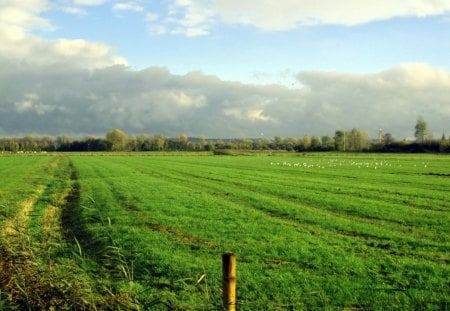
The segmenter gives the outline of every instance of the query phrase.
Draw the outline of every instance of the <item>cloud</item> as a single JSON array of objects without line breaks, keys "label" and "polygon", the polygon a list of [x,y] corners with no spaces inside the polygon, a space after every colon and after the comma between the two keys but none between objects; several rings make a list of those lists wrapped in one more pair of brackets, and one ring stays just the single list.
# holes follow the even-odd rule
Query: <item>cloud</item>
[{"label": "cloud", "polygon": [[94,6],[103,4],[109,0],[74,0],[74,4],[79,5],[90,6]]},{"label": "cloud", "polygon": [[34,93],[29,93],[31,94],[25,94],[24,98],[20,101],[14,103],[15,108],[18,113],[33,112],[40,116],[52,111],[53,111],[57,108],[54,106],[44,104],[39,101],[39,95],[38,95]]},{"label": "cloud", "polygon": [[229,0],[225,1],[215,0],[174,0],[169,9],[169,16],[177,15],[178,30],[174,33],[189,34],[188,28],[202,29],[197,34],[208,34],[214,25],[221,21],[233,25],[246,25],[269,31],[284,31],[304,26],[328,24],[333,24],[350,26],[398,17],[421,17],[446,14],[450,12],[450,0],[433,1],[425,0],[406,0],[402,1],[382,0],[375,1],[343,0],[338,2],[331,0],[319,0],[315,1],[305,0],[262,0],[258,1],[250,0]]},{"label": "cloud", "polygon": [[88,14],[86,10],[76,7],[65,7],[61,8],[62,11],[68,14],[76,15],[80,16],[84,16]]},{"label": "cloud", "polygon": [[251,109],[250,110],[243,108],[227,108],[223,110],[224,115],[238,119],[241,119],[248,122],[249,121],[269,121],[270,119],[269,117],[264,115],[264,110],[262,109],[255,109],[257,110]]},{"label": "cloud", "polygon": [[159,15],[155,13],[151,12],[147,12],[145,18],[146,21],[151,22],[155,22],[159,19]]},{"label": "cloud", "polygon": [[113,10],[118,11],[126,11],[143,12],[144,10],[144,8],[136,3],[134,2],[118,2],[120,3],[116,3],[113,7]]},{"label": "cloud", "polygon": [[0,3],[0,29],[3,34],[11,31],[16,34],[21,32],[21,36],[25,32],[33,28],[50,29],[52,28],[51,23],[38,15],[48,8],[47,1],[41,0],[28,0],[20,1],[6,0],[1,2]]},{"label": "cloud", "polygon": [[[434,125],[436,131],[442,131],[450,120],[448,109],[450,101],[450,74],[447,70],[434,68],[426,64],[405,64],[379,73],[362,75],[344,73],[304,72],[298,75],[299,80],[305,87],[304,100],[310,104],[308,113],[324,123],[334,124],[340,127],[353,126],[372,130],[378,126],[391,133],[403,136],[411,136],[411,126],[419,115],[425,116]],[[329,118],[330,114],[334,118]]]},{"label": "cloud", "polygon": [[215,21],[216,12],[213,9],[211,1],[205,0],[193,1],[195,0],[174,0],[169,6],[167,16],[163,23],[164,27],[170,29],[169,33],[176,35],[184,35],[190,37],[204,36],[210,34],[210,29]]},{"label": "cloud", "polygon": [[[14,1],[8,0],[0,3],[0,57],[12,60],[19,60],[39,65],[58,63],[67,63],[86,66],[87,67],[101,67],[119,64],[127,64],[125,59],[116,55],[111,47],[105,44],[87,41],[80,39],[71,40],[67,39],[47,40],[31,34],[36,29],[50,30],[55,27],[49,21],[39,16],[48,9],[49,5],[47,1],[41,0],[34,0]],[[100,3],[99,1],[84,1],[83,4],[88,4]]]},{"label": "cloud", "polygon": [[121,65],[94,69],[56,64],[39,65],[0,60],[0,91],[2,98],[0,105],[0,123],[4,134],[92,134],[101,135],[113,128],[121,128],[130,133],[163,133],[172,137],[183,133],[213,137],[258,137],[262,131],[268,137],[274,136],[333,135],[335,130],[357,128],[368,131],[375,137],[379,127],[400,139],[413,136],[414,126],[418,116],[423,116],[438,137],[444,128],[449,134],[450,108],[450,72],[424,64],[405,64],[376,73],[358,74],[312,71],[299,73],[298,78],[303,87],[297,90],[275,85],[251,85],[227,81],[199,72],[192,72],[185,75],[175,75],[163,68],[153,67],[137,71]]},{"label": "cloud", "polygon": [[450,1],[407,0],[399,2],[387,0],[371,1],[345,0],[337,2],[329,0],[312,1],[304,0],[285,0],[281,1],[263,0],[256,5],[252,0],[232,0],[228,1],[214,1],[216,12],[226,21],[231,23],[246,24],[267,30],[285,30],[304,25],[333,24],[345,25],[349,26],[397,17],[413,16],[418,17],[443,14],[450,11]]}]

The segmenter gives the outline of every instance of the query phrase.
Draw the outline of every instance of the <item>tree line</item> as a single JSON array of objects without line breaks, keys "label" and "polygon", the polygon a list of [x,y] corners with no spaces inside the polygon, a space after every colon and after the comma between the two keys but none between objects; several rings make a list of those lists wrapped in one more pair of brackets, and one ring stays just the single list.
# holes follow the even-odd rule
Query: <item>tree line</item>
[{"label": "tree line", "polygon": [[450,153],[450,139],[443,134],[440,139],[433,139],[423,118],[419,118],[415,127],[415,141],[397,140],[389,133],[384,133],[380,130],[378,139],[371,139],[367,132],[354,128],[350,130],[337,130],[333,136],[314,136],[306,135],[297,138],[276,136],[272,139],[265,138],[247,139],[208,139],[203,136],[199,137],[188,137],[185,133],[175,137],[167,137],[161,134],[157,135],[144,134],[135,136],[130,135],[119,129],[110,130],[104,137],[87,137],[80,139],[64,136],[53,137],[49,136],[30,136],[10,138],[0,138],[0,152],[9,152],[13,153],[22,152],[108,152],[112,151],[133,152],[160,151],[214,151],[234,149],[239,150],[281,150],[303,152],[313,151],[388,152],[439,152]]}]

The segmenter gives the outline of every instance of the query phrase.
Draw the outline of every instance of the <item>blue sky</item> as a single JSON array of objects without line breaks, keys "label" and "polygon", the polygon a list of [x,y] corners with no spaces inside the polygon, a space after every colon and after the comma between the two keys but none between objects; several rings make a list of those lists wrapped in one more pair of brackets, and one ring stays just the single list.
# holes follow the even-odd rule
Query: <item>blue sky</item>
[{"label": "blue sky", "polygon": [[[372,20],[354,25],[332,24],[305,25],[282,30],[272,29],[263,29],[257,25],[246,25],[215,21],[208,29],[208,34],[189,36],[182,34],[171,34],[173,27],[160,34],[153,29],[159,26],[169,28],[164,20],[174,2],[166,1],[100,1],[100,5],[73,5],[69,8],[81,10],[77,14],[64,12],[68,8],[60,5],[52,6],[41,14],[55,26],[52,31],[38,31],[39,35],[49,39],[65,38],[72,39],[83,39],[95,42],[102,42],[111,46],[118,55],[123,56],[132,68],[141,69],[151,66],[162,66],[177,74],[183,74],[193,70],[200,70],[208,74],[216,75],[227,80],[234,80],[252,83],[282,83],[288,85],[295,83],[295,75],[298,71],[307,70],[339,71],[361,73],[377,72],[404,63],[428,63],[434,66],[450,69],[450,17],[448,13],[421,17],[411,16],[394,17],[382,20]],[[177,16],[181,19],[187,14],[181,10]],[[253,1],[257,7],[259,1]]]},{"label": "blue sky", "polygon": [[428,121],[435,136],[450,132],[450,0],[384,0],[372,1],[350,0],[166,0],[154,1],[132,0],[4,0],[0,4],[0,63],[4,69],[0,76],[0,89],[3,100],[0,104],[0,135],[29,134],[101,134],[116,126],[132,133],[150,133],[202,135],[218,137],[254,137],[263,132],[270,136],[333,135],[335,130],[357,127],[376,137],[380,127],[398,138],[411,138],[416,119],[421,115]]}]

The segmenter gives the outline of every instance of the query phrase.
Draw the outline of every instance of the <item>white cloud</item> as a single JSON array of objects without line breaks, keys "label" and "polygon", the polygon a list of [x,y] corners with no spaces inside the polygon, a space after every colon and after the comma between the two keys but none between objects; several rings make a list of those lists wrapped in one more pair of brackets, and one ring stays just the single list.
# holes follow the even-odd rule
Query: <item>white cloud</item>
[{"label": "white cloud", "polygon": [[25,94],[24,99],[20,101],[14,103],[15,108],[18,113],[22,113],[31,111],[36,113],[36,114],[41,116],[56,109],[56,107],[50,105],[42,104],[39,100],[39,95],[32,93],[28,94]]},{"label": "white cloud", "polygon": [[[308,25],[335,24],[351,26],[379,20],[384,20],[396,17],[404,17],[409,16],[420,17],[445,14],[450,12],[450,0],[431,1],[427,0],[405,0],[401,1],[383,0],[372,1],[350,0],[342,0],[337,2],[333,0],[319,0],[315,1],[305,0],[229,0],[225,1],[217,0],[174,0],[169,10],[169,16],[177,15],[178,24],[186,28],[194,27],[203,30],[202,34],[210,32],[211,27],[220,20],[230,24],[250,25],[268,31],[282,31]],[[189,33],[180,31],[176,33]]]},{"label": "white cloud", "polygon": [[26,32],[34,28],[52,29],[51,23],[38,15],[48,8],[47,1],[41,0],[27,0],[21,1],[5,0],[0,3],[0,29],[15,29]]},{"label": "white cloud", "polygon": [[113,10],[118,11],[126,11],[143,12],[144,10],[144,8],[136,3],[134,2],[119,2],[121,3],[117,3],[113,6]]},{"label": "white cloud", "polygon": [[163,35],[167,33],[167,30],[165,26],[163,25],[155,24],[151,24],[147,27],[150,33],[150,34],[155,35]]},{"label": "white cloud", "polygon": [[83,16],[87,15],[88,14],[86,10],[76,7],[63,7],[61,10],[66,13],[74,15]]},{"label": "white cloud", "polygon": [[[152,68],[136,71],[124,66],[116,66],[91,69],[63,64],[40,65],[8,60],[0,58],[0,92],[2,96],[0,103],[0,123],[4,134],[48,133],[56,135],[64,133],[73,134],[102,134],[110,129],[119,127],[130,133],[163,133],[167,135],[177,135],[181,133],[192,135],[204,134],[211,137],[258,137],[262,131],[268,137],[274,136],[333,135],[336,130],[356,127],[367,131],[375,136],[379,128],[391,133],[398,139],[412,136],[416,120],[419,115],[423,116],[435,134],[440,135],[443,129],[450,133],[450,71],[423,64],[405,64],[376,73],[364,74],[313,71],[298,73],[298,79],[304,88],[296,89],[273,85],[248,85],[240,83],[223,81],[216,77],[194,72],[184,75],[174,75],[162,68]],[[72,49],[77,56],[77,47],[62,47],[63,54]]]},{"label": "white cloud", "polygon": [[343,73],[309,72],[300,73],[298,77],[301,83],[306,86],[303,96],[304,100],[310,104],[310,114],[319,119],[320,115],[324,116],[324,122],[336,122],[342,127],[358,127],[368,129],[379,127],[406,137],[408,132],[418,115],[422,115],[426,118],[440,130],[450,121],[450,116],[441,108],[450,106],[450,73],[443,69],[437,69],[425,64],[405,64],[379,73],[362,75]]},{"label": "white cloud", "polygon": [[172,101],[178,106],[184,108],[198,108],[202,107],[206,105],[206,98],[204,95],[190,96],[183,92],[173,92],[168,94],[168,98]]},{"label": "white cloud", "polygon": [[154,22],[158,20],[159,19],[159,15],[155,13],[151,12],[147,12],[146,15],[145,20],[149,22]]},{"label": "white cloud", "polygon": [[[43,0],[10,1],[0,2],[0,57],[13,60],[20,60],[38,65],[64,62],[89,67],[97,67],[108,66],[118,64],[126,64],[126,60],[115,55],[112,48],[104,44],[79,39],[79,40],[60,39],[56,40],[47,40],[31,34],[34,29],[52,30],[54,26],[47,20],[39,16],[48,8],[49,4]],[[95,4],[92,0],[89,4]],[[76,11],[81,14],[84,11]]]},{"label": "white cloud", "polygon": [[168,15],[166,19],[166,26],[173,29],[169,32],[172,34],[181,34],[192,37],[208,35],[215,19],[216,12],[212,9],[211,2],[207,0],[176,0],[169,6]]},{"label": "white cloud", "polygon": [[79,5],[90,6],[94,6],[103,4],[109,0],[75,0],[74,3],[74,4]]},{"label": "white cloud", "polygon": [[407,0],[401,1],[381,0],[375,1],[343,0],[338,2],[331,0],[319,0],[314,2],[306,0],[282,0],[280,1],[268,0],[259,1],[257,6],[253,0],[230,0],[228,1],[214,1],[216,10],[221,15],[224,20],[233,23],[249,24],[267,30],[285,30],[294,28],[301,25],[334,24],[346,25],[350,26],[369,22],[377,20],[382,20],[394,17],[413,16],[421,17],[425,16],[442,14],[450,11],[450,0],[437,1],[421,0]]},{"label": "white cloud", "polygon": [[237,119],[241,119],[247,121],[268,121],[272,119],[264,114],[264,110],[262,109],[248,110],[240,108],[227,108],[223,110],[224,115],[228,117],[232,117]]}]

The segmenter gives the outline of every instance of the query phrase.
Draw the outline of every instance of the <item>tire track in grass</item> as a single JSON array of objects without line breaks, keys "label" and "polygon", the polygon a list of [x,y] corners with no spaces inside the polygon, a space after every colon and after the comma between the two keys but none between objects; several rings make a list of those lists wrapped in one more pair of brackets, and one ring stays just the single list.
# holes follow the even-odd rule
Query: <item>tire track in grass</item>
[{"label": "tire track in grass", "polygon": [[[324,206],[311,205],[310,202],[300,201],[296,198],[288,197],[284,196],[280,197],[278,193],[273,193],[269,190],[265,189],[261,189],[258,193],[262,196],[266,196],[270,195],[274,199],[278,198],[284,202],[290,202],[296,204],[301,204],[301,206],[318,209],[321,213],[330,215],[334,217],[361,221],[372,225],[374,219],[385,220],[373,216],[367,219],[369,217],[362,217],[358,215],[349,214],[347,210],[339,210],[327,208],[324,209]],[[180,181],[186,182],[186,176],[192,177],[196,180],[206,180],[205,187],[212,182],[216,184],[226,184],[231,187],[233,187],[231,193],[238,191],[242,192],[242,189],[246,189],[253,193],[255,190],[255,186],[247,184],[240,179],[238,182],[236,177],[231,183],[229,178],[210,177],[202,174],[196,174],[172,167],[165,170],[180,175]],[[382,224],[389,223],[387,222]]]},{"label": "tire track in grass", "polygon": [[[172,232],[177,230],[157,222],[151,218],[150,218],[150,225],[154,227],[149,229],[156,229],[156,231],[165,232]],[[142,175],[148,179],[150,179],[164,182],[168,185],[173,185],[184,190],[186,186],[181,186],[172,182],[163,181],[158,177],[151,177],[147,175],[139,174]],[[118,200],[126,203],[122,205],[128,208],[131,212],[135,213],[135,210],[139,209],[134,207],[130,204],[128,199],[121,198]],[[204,242],[206,240],[190,235],[186,238],[189,240],[195,239],[194,240],[200,239]],[[119,193],[121,188],[122,187],[118,186],[113,193]],[[133,189],[139,193],[139,187],[136,187]],[[182,233],[180,238],[185,239],[186,236]],[[241,206],[236,204],[237,209],[241,210]],[[180,234],[178,232],[174,234],[177,236]],[[208,241],[205,243],[212,243],[214,242]],[[99,177],[104,180],[109,178],[105,178]],[[135,219],[139,223],[140,219]],[[127,169],[132,169],[131,167]],[[212,195],[211,197],[216,197]],[[258,210],[258,214],[260,214],[259,212]],[[115,178],[112,179],[116,180]],[[103,175],[98,175],[101,176]]]},{"label": "tire track in grass", "polygon": [[[405,254],[395,250],[395,244],[405,244],[409,245],[409,252],[415,255],[420,255],[417,251],[411,252],[418,247],[435,248],[442,249],[440,248],[448,249],[448,247],[443,245],[432,243],[426,240],[419,243],[415,240],[411,240],[410,238],[401,236],[392,236],[392,232],[378,229],[378,234],[360,229],[356,231],[353,229],[349,230],[349,228],[354,228],[356,226],[351,226],[351,218],[345,227],[350,226],[350,227],[343,230],[342,225],[337,231],[339,235],[351,238],[358,237],[364,240],[367,245],[376,248],[392,253],[392,254],[397,253],[397,255],[404,256]],[[248,206],[249,201],[235,195],[242,191],[236,187],[230,190],[224,195],[225,185],[220,185],[213,188],[209,183],[205,185],[205,184],[196,182],[191,179],[188,181],[184,177],[173,178],[175,177],[166,176],[175,180],[174,184],[179,185],[180,181],[184,183],[185,187],[192,189],[193,184],[197,184],[198,190],[205,189],[212,189],[216,191],[214,194],[225,198],[228,200],[233,199],[234,201]],[[306,221],[302,219],[295,218],[295,222],[308,223],[314,227],[320,226],[324,230],[336,232],[336,229],[331,229],[336,226],[334,219],[337,218],[331,213],[326,213],[319,216],[316,221]],[[274,210],[266,207],[262,207],[265,214],[275,218],[281,218],[287,220],[291,219],[292,215],[281,212],[277,209]],[[329,221],[327,222],[329,226],[326,226],[323,221],[324,214]],[[429,258],[424,252],[419,256]],[[380,242],[374,242],[373,239],[380,240]],[[397,240],[393,245],[393,238]],[[261,209],[261,206],[256,206],[256,208]],[[190,185],[186,185],[187,181]]]},{"label": "tire track in grass", "polygon": [[[374,179],[372,174],[361,175],[360,171],[358,176],[347,176],[337,175],[330,171],[323,172],[318,170],[307,170],[295,168],[277,168],[277,170],[284,170],[283,173],[289,173],[282,175],[278,174],[277,179],[274,180],[273,175],[263,172],[257,167],[251,170],[246,167],[240,167],[237,178],[244,178],[266,182],[285,187],[291,187],[293,183],[297,183],[300,172],[302,183],[313,183],[315,186],[320,184],[319,189],[325,193],[342,194],[348,195],[359,198],[363,197],[370,198],[377,200],[381,198],[386,202],[392,202],[412,209],[425,210],[433,210],[447,213],[450,209],[446,195],[446,190],[440,189],[439,192],[433,191],[428,187],[423,191],[424,185],[419,184],[422,179],[412,181],[405,185],[405,179],[402,177],[397,185],[391,177],[387,186],[384,185],[382,175],[378,175],[378,179]],[[236,177],[235,168],[227,166],[225,167],[221,166],[219,167],[204,163],[190,162],[185,161],[183,165],[195,166],[203,172],[207,166],[231,176],[230,173],[235,173],[234,177]],[[409,199],[405,202],[404,197],[399,200],[394,199],[400,194],[407,195]],[[169,159],[168,163],[181,164],[175,159]],[[352,191],[342,189],[343,184]],[[374,182],[378,185],[373,186]],[[272,170],[276,168],[271,167]]]},{"label": "tire track in grass", "polygon": [[188,232],[178,230],[166,225],[160,224],[138,208],[134,202],[135,200],[129,196],[129,192],[124,192],[120,186],[116,182],[116,178],[107,178],[104,173],[105,171],[96,166],[97,170],[96,175],[107,183],[110,189],[110,192],[117,203],[136,219],[136,224],[143,225],[148,229],[157,232],[170,235],[173,239],[173,240],[185,245],[198,246],[203,246],[210,249],[216,249],[219,247],[214,243],[188,233]]},{"label": "tire track in grass", "polygon": [[[393,187],[391,183],[386,186],[378,180],[374,180],[373,176],[365,182],[358,177],[352,176],[353,183],[343,182],[341,176],[337,176],[319,171],[300,170],[292,174],[293,171],[284,171],[291,173],[288,175],[278,175],[276,180],[269,174],[257,170],[241,169],[238,173],[232,168],[214,167],[215,170],[219,170],[223,176],[229,177],[240,180],[244,180],[249,179],[270,185],[283,187],[285,189],[291,188],[293,184],[298,183],[300,172],[302,184],[308,184],[308,188],[312,188],[323,193],[349,196],[349,197],[374,199],[377,200],[382,199],[386,202],[397,204],[403,207],[407,207],[413,211],[416,209],[420,212],[433,210],[437,212],[448,212],[450,208],[445,192],[440,191],[439,193],[432,192],[430,195],[430,189],[425,190],[415,184],[413,188],[410,184],[399,188]],[[200,169],[200,171],[204,171],[205,167],[201,164],[188,162],[181,165],[173,159],[169,162],[175,164],[184,171],[186,171],[186,165]],[[399,194],[409,196],[405,202],[405,198],[395,199]],[[329,177],[339,177],[337,181]],[[376,182],[376,186],[372,185]],[[209,164],[208,167],[213,167]],[[273,187],[268,187],[269,190]]]},{"label": "tire track in grass", "polygon": [[[443,230],[440,235],[441,236],[440,240],[445,242],[445,221],[446,215],[437,217],[436,216],[429,218],[436,212],[432,212],[418,221],[421,222],[425,222],[425,226],[417,227],[416,220],[412,220],[408,223],[401,219],[402,215],[397,215],[398,220],[394,219],[394,221],[386,222],[380,217],[367,216],[358,218],[360,216],[352,214],[347,211],[343,213],[339,209],[338,212],[342,214],[347,218],[372,224],[376,219],[379,227],[383,227],[390,226],[392,229],[410,237],[414,235],[422,239],[427,235],[431,235],[434,240],[436,238],[435,233],[429,231],[428,222],[432,221],[434,226],[435,220],[442,224],[440,226]],[[229,176],[222,179],[215,174],[217,176],[211,177],[212,176],[205,177],[205,174],[193,174],[189,166],[185,166],[181,167],[177,165],[173,165],[173,159],[170,164],[170,168],[167,168],[168,164],[166,162],[165,166],[167,170],[172,170],[178,173],[182,172],[186,175],[193,175],[193,177],[198,179],[205,178],[211,179],[214,183],[227,183]],[[253,186],[251,187],[240,181],[243,179],[240,179],[236,182],[240,189],[247,187],[249,190],[254,191]],[[298,198],[285,197],[285,199],[294,203],[294,204],[298,204]],[[139,168],[138,170],[145,173],[145,170]],[[318,209],[323,209],[323,206],[319,206]],[[276,192],[274,196],[279,196]],[[334,208],[331,212],[336,212]],[[132,166],[129,162],[127,165]],[[304,200],[301,204],[305,204]],[[313,207],[317,207],[316,205],[312,205]],[[233,180],[238,180],[237,177]],[[412,228],[415,231],[411,231]],[[377,221],[381,219],[381,221]]]},{"label": "tire track in grass", "polygon": [[[161,173],[158,173],[158,176],[152,176],[148,173],[144,174],[143,172],[137,173],[132,172],[133,179],[125,180],[124,183],[133,180],[133,190],[139,193],[145,190],[145,185],[148,185],[148,180],[153,180],[157,181],[161,177],[161,183],[169,185],[173,185],[172,190],[177,189],[177,191],[171,195],[176,196],[180,191],[188,192],[187,189],[193,189],[203,193],[209,198],[215,198],[215,202],[219,202],[222,200],[229,203],[220,206],[226,207],[230,214],[239,217],[244,217],[238,213],[244,214],[241,211],[245,211],[245,217],[249,222],[258,220],[262,223],[258,225],[269,224],[275,228],[278,227],[274,224],[279,224],[279,228],[277,232],[287,234],[291,234],[297,231],[301,232],[298,236],[303,241],[296,241],[295,246],[306,245],[307,241],[312,241],[318,250],[324,253],[313,254],[309,254],[309,257],[305,257],[303,251],[300,256],[285,255],[284,251],[288,249],[287,244],[279,245],[267,236],[266,249],[262,248],[261,245],[251,245],[243,244],[238,250],[243,253],[247,247],[252,246],[257,249],[258,253],[256,256],[260,261],[262,257],[260,256],[259,252],[268,252],[268,254],[273,254],[274,256],[267,255],[268,263],[266,259],[266,263],[262,262],[264,271],[273,272],[277,279],[277,284],[282,285],[283,281],[283,277],[289,277],[289,273],[283,275],[283,271],[288,271],[298,276],[300,270],[296,270],[297,268],[295,265],[285,264],[280,265],[284,268],[280,270],[276,269],[270,271],[270,266],[279,266],[272,262],[278,263],[281,259],[282,264],[285,256],[294,262],[301,266],[305,264],[306,269],[310,268],[315,274],[319,274],[313,279],[321,282],[326,279],[330,282],[323,285],[328,286],[328,290],[320,291],[322,297],[329,299],[335,294],[334,289],[338,289],[339,286],[350,285],[348,290],[351,291],[359,287],[368,286],[368,292],[370,292],[370,274],[365,275],[357,269],[353,269],[353,260],[355,255],[350,252],[348,257],[345,251],[350,251],[351,247],[350,238],[348,238],[349,244],[343,244],[338,238],[334,237],[330,240],[326,240],[327,236],[302,236],[305,231],[301,224],[297,224],[297,229],[289,229],[285,227],[282,221],[288,222],[288,219],[281,220],[265,216],[263,211],[256,209],[245,210],[245,205],[231,201],[227,198],[221,197],[220,194],[227,190],[226,185],[225,185],[218,182],[214,185],[219,188],[221,187],[224,189],[213,191],[208,190],[200,181],[197,185],[188,185],[187,183],[192,182],[192,179],[180,185],[179,181],[173,179],[165,180]],[[255,255],[250,255],[247,253],[242,264],[243,268],[250,265],[254,268],[247,271],[259,271],[260,267],[256,265],[260,263],[257,259],[255,262]],[[127,175],[134,170],[139,171],[135,168],[131,167],[131,168],[120,170],[114,174],[117,177],[110,177],[116,181],[120,175]],[[352,296],[356,304],[357,303],[365,300],[361,293]],[[252,228],[243,227],[245,233],[252,237],[255,237],[259,234],[250,232]],[[190,210],[178,209],[174,206],[174,210],[169,213],[190,212]],[[369,265],[369,269],[378,268],[378,264],[373,263],[369,257],[367,260],[372,266]],[[242,241],[253,244],[257,242],[262,242],[261,237],[255,240]],[[344,269],[344,272],[340,271],[339,273],[343,275],[343,279],[335,275],[337,269]],[[389,286],[395,286],[399,283],[394,279],[389,281]],[[118,169],[122,164],[111,165],[108,169]],[[270,297],[279,301],[280,298],[276,294]],[[367,256],[375,255],[376,251],[369,251]],[[341,264],[339,260],[344,258],[349,262]],[[286,242],[289,240],[287,236],[283,236],[281,240]],[[184,173],[179,173],[178,178],[185,178]],[[369,278],[369,283],[364,283],[365,276]],[[157,169],[161,170],[167,169],[167,167],[163,166]],[[347,304],[342,302],[338,303],[342,306],[347,306]],[[271,250],[272,246],[277,246],[277,250]],[[142,180],[136,181],[134,184],[134,178],[141,179],[143,176]],[[139,166],[143,163],[136,163],[132,166]],[[341,259],[338,260],[333,258],[335,255]],[[368,307],[373,306],[374,302],[368,304]],[[123,232],[127,233],[127,228],[123,228]],[[121,184],[117,184],[118,188],[122,188]],[[151,196],[145,196],[143,200],[147,199]],[[236,241],[236,246],[240,244],[240,241]],[[383,259],[391,259],[384,255]],[[307,265],[309,258],[312,262],[308,265]],[[159,188],[154,191],[160,190],[164,190],[164,188]],[[314,261],[314,258],[319,258],[319,261]],[[169,221],[176,221],[176,219],[169,219]],[[355,285],[351,285],[353,281],[357,284]],[[175,173],[173,172],[168,172],[169,175]],[[201,189],[206,189],[208,193],[207,193]],[[209,211],[205,209],[205,213],[209,213]],[[404,270],[405,266],[399,266]],[[258,293],[264,294],[264,290]],[[335,286],[330,286],[332,282]],[[261,234],[266,234],[269,232],[265,232]],[[320,289],[322,287],[318,286],[316,287]],[[192,216],[196,214],[190,213]],[[330,232],[330,236],[334,235]],[[134,240],[132,236],[130,240]],[[338,248],[338,252],[334,250]],[[384,262],[380,264],[384,266]],[[302,277],[306,274],[302,273]],[[335,284],[339,281],[339,285]],[[261,278],[259,281],[263,281]],[[321,235],[319,230],[319,235]]]},{"label": "tire track in grass", "polygon": [[[275,196],[294,203],[298,203],[323,210],[325,209],[336,215],[340,214],[345,218],[351,218],[371,224],[375,221],[379,222],[381,226],[388,226],[397,231],[401,231],[410,235],[412,227],[416,235],[421,235],[426,234],[429,230],[428,226],[437,226],[444,228],[447,222],[448,214],[436,211],[410,210],[410,207],[406,208],[407,214],[404,213],[405,207],[401,205],[391,205],[389,209],[375,201],[363,199],[359,197],[355,197],[351,200],[346,199],[344,202],[352,202],[345,205],[338,203],[334,197],[330,202],[329,195],[315,190],[306,189],[302,189],[302,196],[297,195],[298,190],[294,193],[285,192],[279,193],[271,183],[267,182],[267,188],[261,187],[262,182],[255,185],[253,179],[250,183],[242,181],[246,180],[237,176],[216,177],[206,176],[203,174],[196,174],[185,167],[178,167],[176,171],[182,172],[195,178],[200,179],[208,179],[217,182],[232,183],[241,188],[245,188],[253,192],[257,189],[262,193],[269,193]],[[313,197],[321,196],[322,203],[318,205]],[[419,223],[423,229],[418,229]],[[377,211],[377,215],[372,213]],[[410,219],[407,218],[414,217]]]},{"label": "tire track in grass", "polygon": [[[179,178],[175,178],[172,176],[164,175],[168,178],[172,178],[172,180],[175,180],[175,184],[180,185],[180,181],[186,187],[190,188],[191,190],[195,183],[197,190],[202,190],[210,188],[214,191],[212,195],[217,195],[221,197],[225,186],[222,185],[218,187],[215,187],[210,184],[211,183],[205,184],[194,181],[199,179],[197,175],[195,180],[191,179],[188,180],[184,177]],[[247,200],[243,200],[241,199],[237,200],[237,198],[232,196],[233,192],[234,194],[242,192],[242,190],[235,187],[232,189],[227,189],[229,190],[226,194],[226,199],[229,200],[234,198],[234,201],[238,203],[242,206],[243,204],[247,205],[249,204]],[[266,208],[266,214],[269,214],[271,217],[275,218],[288,220],[289,216],[287,217],[281,213],[270,210],[268,211]],[[313,222],[312,225],[317,225],[317,222]],[[188,187],[185,183],[189,183]],[[296,219],[298,225],[298,219]],[[175,172],[180,173],[176,171],[176,169]]]},{"label": "tire track in grass", "polygon": [[[396,256],[400,256],[402,261],[407,259],[403,259],[409,254],[403,253],[401,254],[394,250],[389,250],[390,246],[386,244],[381,244],[373,245],[374,247],[373,251],[369,252],[374,255],[379,256],[380,251],[388,251],[387,255]],[[287,261],[278,256],[272,257],[269,256],[259,264],[269,266],[273,266],[273,263],[281,263],[282,266],[290,263]],[[276,222],[279,220],[280,225],[284,226],[287,222],[291,226],[295,227],[296,231],[300,227],[298,223],[293,224],[288,222],[286,219],[277,219],[276,220],[274,216],[271,220]],[[303,262],[302,265],[305,269],[312,269],[312,271],[316,271],[321,265],[317,266],[318,263],[311,264],[310,266],[305,262]],[[328,241],[329,245],[328,249],[332,252],[333,248],[333,243],[335,247],[336,246],[335,242]],[[237,204],[234,208],[238,209],[242,209],[242,204]],[[175,182],[172,182],[175,186],[180,187],[178,180],[175,180]],[[422,257],[415,253],[414,256],[429,260],[429,258]],[[184,188],[193,189],[192,185],[190,186],[183,185]],[[232,208],[232,205],[228,204],[227,205],[228,208]],[[262,215],[264,215],[264,212],[258,211]],[[204,185],[198,185],[198,187],[204,187]],[[352,237],[349,237],[349,243],[351,241]],[[323,246],[321,246],[321,250],[324,251]],[[341,242],[339,247],[343,247],[342,246]],[[331,267],[334,265],[330,263]],[[199,190],[199,189],[200,188],[193,188]],[[325,237],[321,237],[322,240]],[[274,265],[278,267],[278,264]],[[159,177],[164,177],[160,175]],[[367,251],[365,255],[367,256]],[[190,181],[192,182],[192,178]],[[167,180],[164,181],[167,182]],[[392,247],[395,248],[395,246]]]},{"label": "tire track in grass", "polygon": [[[70,278],[69,268],[66,260],[62,267],[57,265],[55,259],[55,251],[65,246],[59,243],[59,234],[58,207],[50,203],[49,199],[54,195],[58,196],[56,183],[60,181],[57,176],[60,172],[61,158],[54,158],[40,166],[40,170],[36,170],[37,174],[36,179],[45,184],[37,186],[34,196],[20,203],[21,207],[8,225],[15,231],[11,232],[6,228],[0,247],[4,248],[0,257],[6,260],[0,268],[2,286],[9,295],[9,302],[21,309],[58,309],[59,307],[70,308],[71,304],[77,297],[72,288],[80,285],[75,280]],[[85,306],[84,302],[78,306]]]},{"label": "tire track in grass", "polygon": [[[131,269],[136,281],[144,286],[145,290],[153,293],[159,290],[163,292],[172,291],[180,297],[191,296],[195,286],[187,288],[183,286],[192,276],[197,274],[200,268],[213,256],[204,254],[198,243],[209,250],[208,254],[215,251],[215,246],[208,241],[196,237],[191,234],[187,235],[171,227],[156,221],[152,218],[144,218],[139,214],[140,206],[136,206],[128,200],[128,181],[135,175],[128,168],[112,165],[107,161],[103,162],[92,159],[80,161],[73,159],[80,172],[80,182],[83,188],[82,201],[89,195],[95,185],[97,190],[92,195],[92,204],[102,206],[100,213],[104,219],[108,218],[110,222],[108,226],[109,234],[112,239],[116,239],[118,246],[123,249],[123,256],[132,264]],[[191,257],[194,250],[198,256]],[[134,187],[132,192],[140,192]],[[185,258],[192,258],[187,263]],[[120,194],[115,198],[113,194]],[[177,262],[182,258],[183,262]],[[90,208],[90,204],[85,205]]]}]

